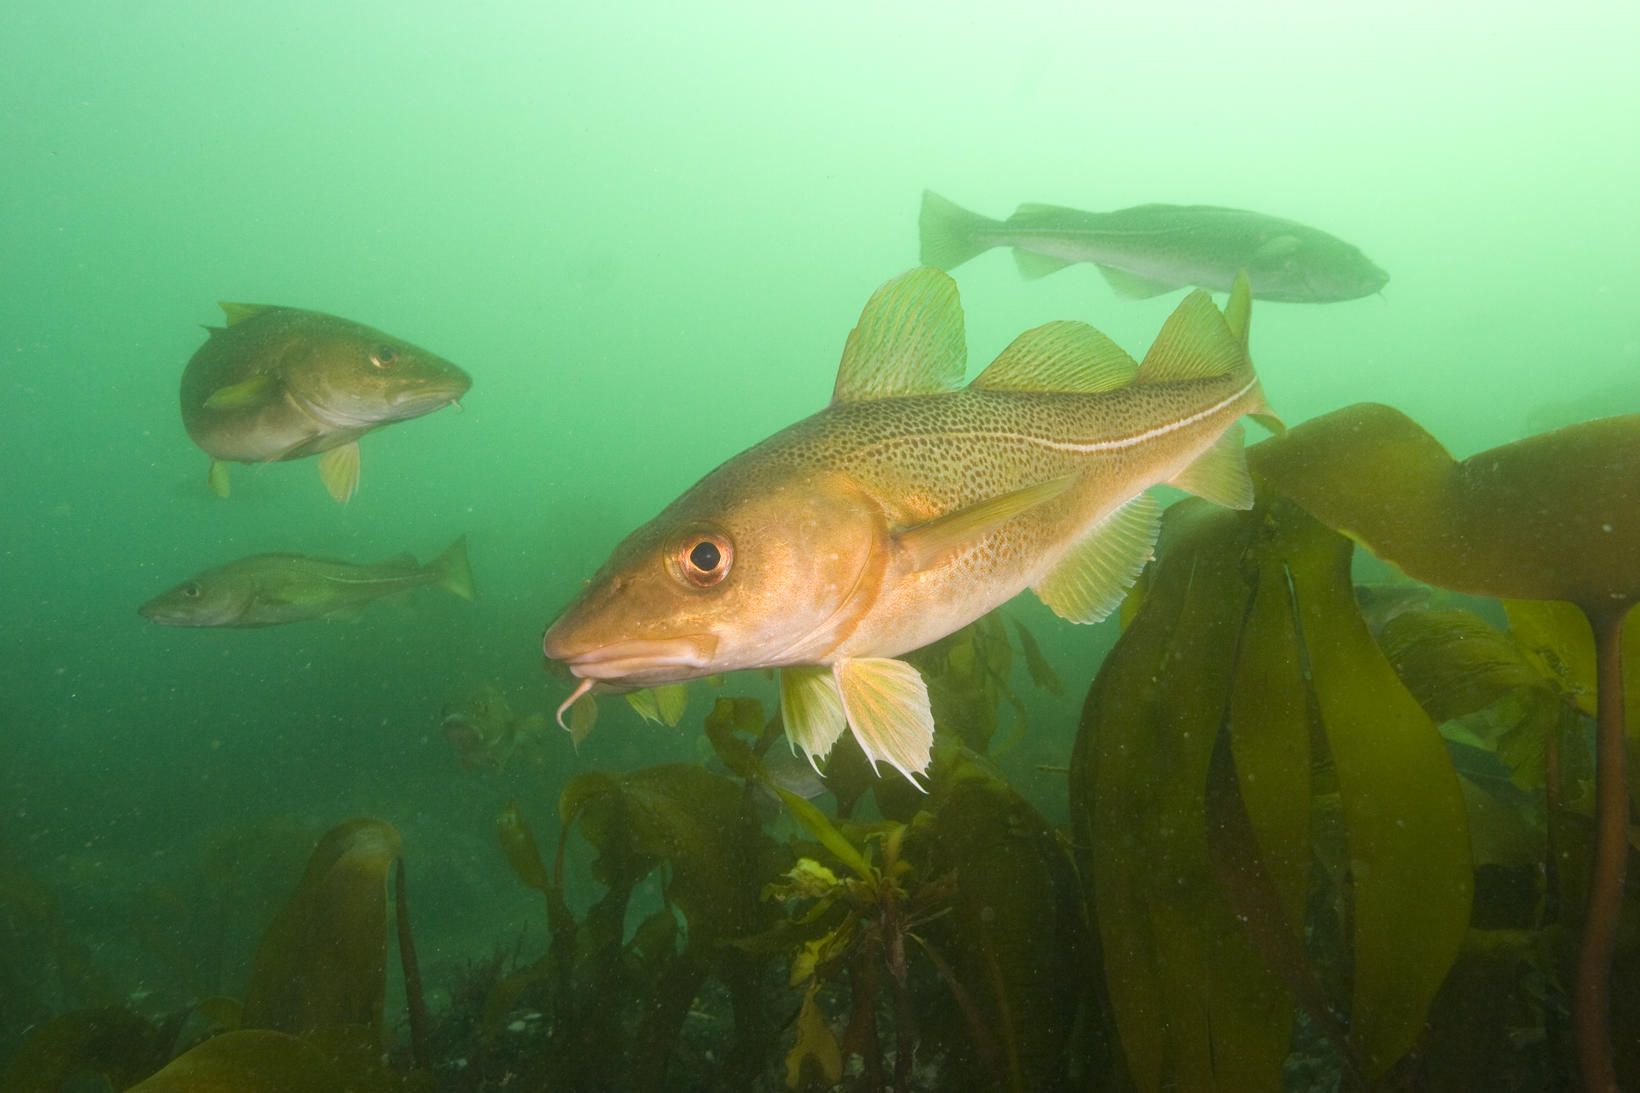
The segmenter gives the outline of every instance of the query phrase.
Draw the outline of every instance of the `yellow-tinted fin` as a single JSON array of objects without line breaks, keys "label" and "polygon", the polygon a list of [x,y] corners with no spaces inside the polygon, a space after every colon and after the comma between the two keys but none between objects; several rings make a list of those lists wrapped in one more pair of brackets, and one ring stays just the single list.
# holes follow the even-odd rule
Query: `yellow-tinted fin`
[{"label": "yellow-tinted fin", "polygon": [[1072,264],[1069,260],[1028,250],[1021,247],[1014,247],[1013,254],[1016,266],[1020,274],[1027,280],[1039,279],[1059,271]]},{"label": "yellow-tinted fin", "polygon": [[440,586],[462,599],[470,601],[475,599],[476,593],[468,557],[465,535],[459,537],[429,564],[429,568],[438,573]]},{"label": "yellow-tinted fin", "polygon": [[224,314],[227,326],[231,326],[267,311],[274,310],[273,306],[223,301],[219,301],[218,305]]},{"label": "yellow-tinted fin", "polygon": [[1151,558],[1159,530],[1161,505],[1149,494],[1140,494],[1115,511],[1078,542],[1048,575],[1031,587],[1033,591],[1053,612],[1074,623],[1099,622],[1120,605],[1127,591]]},{"label": "yellow-tinted fin", "polygon": [[781,717],[788,740],[794,752],[801,752],[819,773],[818,762],[826,757],[844,729],[846,724],[837,684],[830,669],[823,667],[797,666],[780,669],[779,676]]},{"label": "yellow-tinted fin", "polygon": [[833,403],[947,391],[959,385],[966,369],[966,344],[962,309],[955,282],[947,275],[931,267],[918,267],[882,285],[865,305],[858,323],[848,336],[834,387]]},{"label": "yellow-tinted fin", "polygon": [[872,766],[886,761],[920,788],[915,776],[926,771],[930,761],[934,726],[926,685],[916,668],[902,661],[885,658],[864,658],[839,661],[833,671],[847,723]]},{"label": "yellow-tinted fin", "polygon": [[582,694],[570,706],[566,728],[576,749],[589,735],[596,723],[598,713],[595,699],[589,694]]},{"label": "yellow-tinted fin", "polygon": [[210,394],[203,403],[204,407],[212,409],[239,409],[260,405],[272,396],[277,386],[277,380],[269,373],[259,373],[243,381],[217,389]]},{"label": "yellow-tinted fin", "polygon": [[1095,393],[1117,389],[1133,382],[1139,366],[1125,351],[1096,329],[1082,322],[1054,321],[1021,333],[970,385],[981,389],[1041,392]]},{"label": "yellow-tinted fin", "polygon": [[207,480],[210,488],[215,495],[221,498],[228,498],[231,488],[229,467],[224,461],[213,459],[210,464]]},{"label": "yellow-tinted fin", "polygon": [[1235,278],[1223,311],[1227,327],[1245,350],[1249,345],[1251,299],[1250,284],[1245,270],[1239,270]]},{"label": "yellow-tinted fin", "polygon": [[1197,289],[1186,296],[1166,321],[1139,368],[1137,379],[1138,383],[1157,383],[1216,377],[1245,366],[1246,356],[1239,339],[1233,334],[1224,314],[1216,306],[1207,292]]},{"label": "yellow-tinted fin", "polygon": [[909,554],[913,569],[925,569],[952,552],[967,547],[1015,517],[1060,495],[1075,481],[1075,475],[1065,475],[990,499],[900,531],[895,536],[898,545]]},{"label": "yellow-tinted fin", "polygon": [[1234,423],[1202,454],[1168,483],[1224,507],[1243,510],[1250,509],[1254,502],[1254,485],[1247,468],[1242,427],[1239,421]]},{"label": "yellow-tinted fin", "polygon": [[358,487],[360,471],[360,450],[356,441],[325,451],[318,459],[318,468],[321,479],[330,494],[337,502],[346,503],[355,493]]},{"label": "yellow-tinted fin", "polygon": [[674,727],[679,723],[687,705],[687,688],[685,684],[676,683],[630,692],[626,696],[628,703],[644,720]]},{"label": "yellow-tinted fin", "polygon": [[1150,298],[1173,291],[1182,286],[1159,281],[1112,267],[1099,265],[1099,270],[1113,290],[1119,295],[1130,298],[1139,299]]}]

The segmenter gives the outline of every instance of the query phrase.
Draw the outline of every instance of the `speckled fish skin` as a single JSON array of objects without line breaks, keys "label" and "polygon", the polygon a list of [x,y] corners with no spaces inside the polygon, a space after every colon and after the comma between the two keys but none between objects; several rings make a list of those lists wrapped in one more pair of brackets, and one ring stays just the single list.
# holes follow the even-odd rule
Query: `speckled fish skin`
[{"label": "speckled fish skin", "polygon": [[[594,686],[652,686],[745,667],[795,669],[806,692],[782,690],[788,733],[814,758],[826,752],[846,718],[867,751],[911,775],[926,766],[932,731],[924,686],[896,656],[943,637],[1030,587],[1063,617],[1085,622],[1104,616],[1149,557],[1159,510],[1142,494],[1165,481],[1243,508],[1252,502],[1236,421],[1269,411],[1244,346],[1246,282],[1238,284],[1240,335],[1201,291],[1182,302],[1141,366],[1083,323],[1051,323],[1025,334],[967,388],[949,389],[963,370],[960,309],[949,277],[924,268],[888,283],[873,297],[849,341],[833,404],[724,463],[627,539],[543,638],[544,651],[583,680],[571,703]],[[841,707],[815,690],[814,666],[832,668]],[[694,550],[709,544],[712,575],[690,570]],[[894,717],[899,707],[916,707],[916,717]]]}]

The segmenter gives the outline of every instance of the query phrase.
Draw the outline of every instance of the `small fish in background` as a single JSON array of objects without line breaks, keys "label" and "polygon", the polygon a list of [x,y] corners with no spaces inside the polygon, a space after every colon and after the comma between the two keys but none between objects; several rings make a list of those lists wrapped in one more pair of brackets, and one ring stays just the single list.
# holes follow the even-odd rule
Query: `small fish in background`
[{"label": "small fish in background", "polygon": [[1093,263],[1119,295],[1144,299],[1188,286],[1228,292],[1239,271],[1246,271],[1254,298],[1284,302],[1323,303],[1350,300],[1378,293],[1390,278],[1357,248],[1325,232],[1292,221],[1248,211],[1211,206],[1148,204],[1102,214],[1040,204],[1022,204],[1008,220],[998,221],[976,214],[930,191],[924,192],[919,222],[922,263],[948,271],[995,246],[1012,247],[1019,270],[1028,279],[1040,278],[1076,263]]},{"label": "small fish in background", "polygon": [[441,719],[443,734],[454,749],[464,770],[501,770],[518,751],[541,743],[551,721],[543,714],[516,715],[498,685],[486,684],[458,705],[444,707]]},{"label": "small fish in background", "polygon": [[352,617],[376,600],[428,586],[438,586],[465,600],[472,600],[475,594],[464,535],[424,567],[408,554],[374,565],[359,565],[295,554],[268,554],[246,557],[201,573],[143,604],[138,612],[155,623],[168,626],[249,628],[271,626],[329,617]]},{"label": "small fish in background", "polygon": [[228,325],[208,328],[208,338],[188,362],[180,385],[181,416],[189,435],[212,459],[208,480],[213,491],[225,498],[229,492],[228,462],[262,463],[318,456],[320,477],[333,498],[344,503],[355,493],[359,480],[359,437],[375,428],[421,416],[456,402],[471,387],[470,377],[456,365],[380,330],[322,313],[278,306],[221,303]]},{"label": "small fish in background", "polygon": [[559,709],[560,720],[592,705],[588,692],[664,685],[738,669],[778,668],[782,719],[790,741],[816,764],[848,728],[872,763],[886,762],[913,780],[930,762],[934,728],[927,683],[901,656],[954,632],[1029,587],[1061,618],[1088,624],[1109,615],[1152,555],[1162,510],[1147,488],[1165,482],[1231,508],[1250,508],[1254,495],[1243,452],[1240,418],[1251,413],[1275,426],[1246,350],[1250,303],[1245,279],[1237,282],[1223,314],[1201,290],[1183,299],[1140,364],[1086,323],[1052,322],[1024,333],[965,388],[966,343],[956,284],[940,271],[920,267],[885,284],[869,300],[845,346],[830,406],[723,463],[626,540],[546,632],[542,649],[582,681]]}]

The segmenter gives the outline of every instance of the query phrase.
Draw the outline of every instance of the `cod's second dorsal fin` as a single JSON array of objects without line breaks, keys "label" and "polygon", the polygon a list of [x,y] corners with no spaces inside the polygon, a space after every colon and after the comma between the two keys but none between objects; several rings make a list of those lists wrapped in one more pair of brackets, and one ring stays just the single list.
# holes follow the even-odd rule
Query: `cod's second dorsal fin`
[{"label": "cod's second dorsal fin", "polygon": [[931,267],[918,267],[886,283],[872,295],[845,344],[833,394],[834,403],[943,392],[960,385],[966,366],[966,347],[963,317],[956,284],[948,275]]},{"label": "cod's second dorsal fin", "polygon": [[219,308],[223,311],[227,326],[231,327],[257,315],[273,309],[271,305],[250,304],[226,301],[218,301]]},{"label": "cod's second dorsal fin", "polygon": [[1138,366],[1130,356],[1101,332],[1083,322],[1054,321],[1021,333],[971,384],[979,389],[1039,392],[1093,393],[1117,389],[1133,382]]},{"label": "cod's second dorsal fin", "polygon": [[1210,378],[1226,374],[1245,365],[1246,357],[1241,342],[1207,292],[1198,288],[1186,296],[1166,321],[1139,367],[1138,383],[1157,383]]}]

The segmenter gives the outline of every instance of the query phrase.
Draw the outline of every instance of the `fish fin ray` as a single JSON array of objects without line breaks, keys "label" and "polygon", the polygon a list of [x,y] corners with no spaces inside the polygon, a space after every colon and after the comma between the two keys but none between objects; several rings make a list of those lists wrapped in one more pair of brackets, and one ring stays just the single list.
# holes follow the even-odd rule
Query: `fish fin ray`
[{"label": "fish fin ray", "polygon": [[1120,296],[1137,299],[1147,299],[1173,291],[1183,286],[1168,283],[1105,265],[1098,265],[1098,269],[1112,289]]},{"label": "fish fin ray", "polygon": [[1251,298],[1250,284],[1246,270],[1238,270],[1223,310],[1227,326],[1245,350],[1249,345]]},{"label": "fish fin ray", "polygon": [[794,751],[800,751],[819,774],[819,761],[825,759],[846,726],[838,685],[830,669],[817,666],[794,666],[782,668],[779,673],[780,711],[787,738]]},{"label": "fish fin ray", "polygon": [[251,304],[227,301],[218,301],[218,305],[225,317],[226,325],[230,327],[260,314],[275,309],[272,305]]},{"label": "fish fin ray", "polygon": [[203,402],[204,407],[210,409],[241,409],[260,405],[268,401],[276,392],[278,385],[277,379],[271,374],[263,372],[254,375],[243,381],[216,389]]},{"label": "fish fin ray", "polygon": [[988,534],[1006,522],[1060,495],[1075,481],[1075,475],[1064,475],[989,499],[898,531],[894,536],[898,546],[909,553],[912,570],[925,569],[950,553],[967,546]]},{"label": "fish fin ray", "polygon": [[1095,393],[1117,389],[1133,382],[1139,366],[1127,353],[1094,327],[1076,321],[1056,321],[1028,330],[1017,337],[970,385],[982,389],[1045,392]]},{"label": "fish fin ray", "polygon": [[887,658],[861,658],[838,661],[832,669],[845,718],[867,759],[875,768],[878,762],[887,762],[922,790],[916,776],[925,773],[930,764],[934,725],[926,684],[917,669],[904,661]]},{"label": "fish fin ray", "polygon": [[1092,623],[1102,620],[1119,606],[1126,593],[1151,558],[1160,527],[1161,505],[1149,494],[1140,494],[1113,512],[1081,539],[1048,575],[1031,586],[1034,593],[1055,613],[1073,623]]},{"label": "fish fin ray", "polygon": [[1244,429],[1237,420],[1207,449],[1168,483],[1173,486],[1228,508],[1244,510],[1252,508],[1254,501],[1254,485],[1247,467],[1244,445]]},{"label": "fish fin ray", "polygon": [[1041,279],[1065,268],[1073,263],[1069,260],[1015,246],[1013,252],[1015,263],[1020,275],[1027,280]]},{"label": "fish fin ray", "polygon": [[1249,366],[1247,355],[1235,333],[1207,292],[1198,288],[1184,298],[1165,322],[1138,369],[1138,383],[1158,383],[1217,377]]},{"label": "fish fin ray", "polygon": [[218,498],[228,498],[231,491],[230,472],[227,463],[221,460],[212,459],[208,470],[207,481],[209,487]]},{"label": "fish fin ray", "polygon": [[929,190],[924,190],[918,221],[920,249],[919,260],[925,265],[948,271],[972,259],[995,245],[980,238],[984,233],[1001,227],[999,222],[973,212]]},{"label": "fish fin ray", "polygon": [[966,367],[966,346],[962,310],[955,282],[941,271],[924,265],[882,284],[867,302],[856,325],[847,338],[834,389],[833,403],[943,392],[959,385]]},{"label": "fish fin ray", "polygon": [[321,480],[334,500],[340,503],[347,503],[355,493],[358,487],[360,471],[360,452],[358,443],[354,441],[328,450],[318,457],[318,467]]}]

